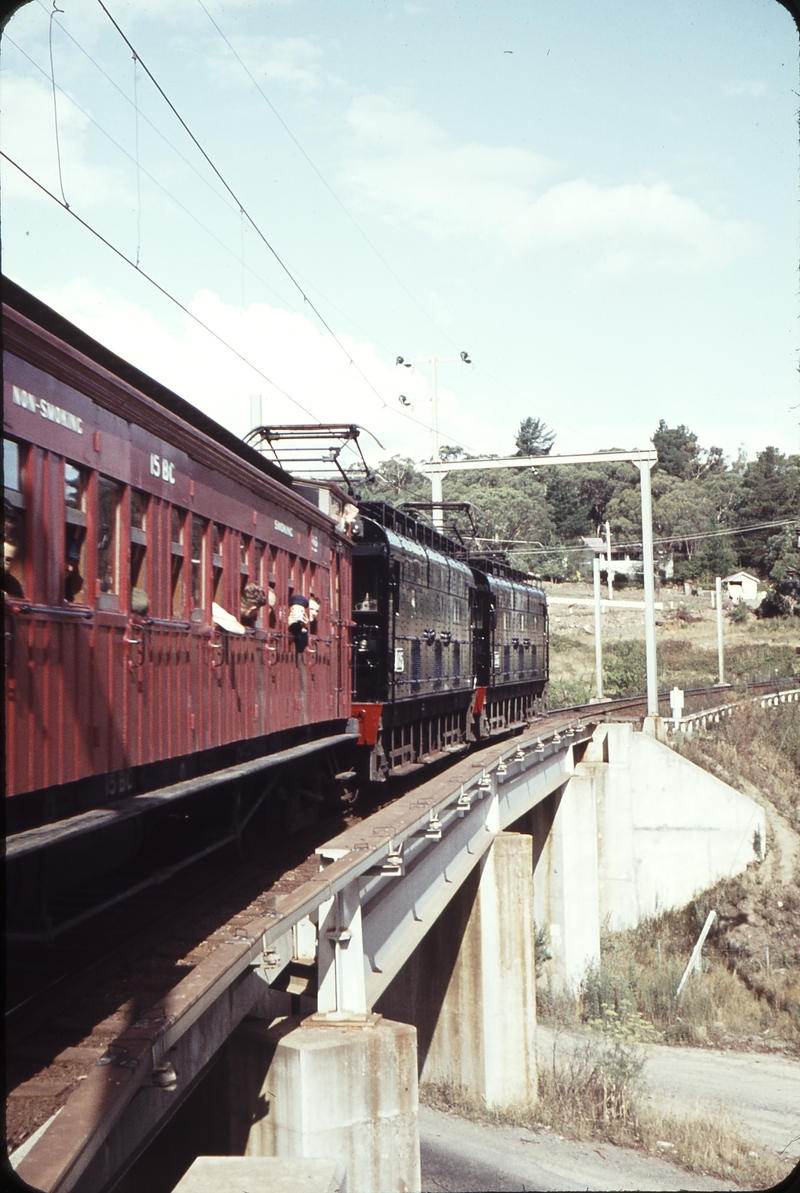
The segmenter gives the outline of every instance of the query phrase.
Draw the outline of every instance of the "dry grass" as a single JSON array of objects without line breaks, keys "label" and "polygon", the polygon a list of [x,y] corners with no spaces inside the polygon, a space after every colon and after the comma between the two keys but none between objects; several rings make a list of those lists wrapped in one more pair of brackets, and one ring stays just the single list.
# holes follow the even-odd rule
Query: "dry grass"
[{"label": "dry grass", "polygon": [[572,1139],[597,1141],[635,1148],[675,1163],[686,1170],[734,1181],[752,1189],[770,1188],[790,1172],[791,1161],[779,1159],[744,1137],[738,1124],[724,1107],[706,1107],[698,1101],[690,1113],[677,1111],[671,1106],[650,1102],[640,1076],[645,1052],[618,1039],[603,1037],[588,1038],[558,1053],[555,1041],[552,1056],[539,1066],[539,1098],[532,1104],[490,1109],[462,1088],[449,1084],[422,1084],[419,1099],[429,1106],[491,1125],[524,1127],[530,1130],[554,1131]]},{"label": "dry grass", "polygon": [[[662,589],[661,598],[666,608],[658,613],[659,688],[706,686],[717,682],[716,612],[711,609],[708,594],[686,598],[677,589]],[[726,612],[724,628],[726,680],[734,682],[788,675],[800,670],[800,659],[794,650],[800,643],[800,624],[797,619],[758,621],[752,616],[742,624],[735,623]],[[552,606],[550,610],[551,636],[549,704],[554,708],[585,702],[594,695],[594,661],[593,608],[586,606]],[[644,690],[644,654],[643,613],[638,610],[616,609],[603,612],[604,676],[606,695],[641,694]],[[547,585],[550,595],[591,597],[591,585]],[[642,590],[634,589],[621,595],[626,599],[642,599]]]}]

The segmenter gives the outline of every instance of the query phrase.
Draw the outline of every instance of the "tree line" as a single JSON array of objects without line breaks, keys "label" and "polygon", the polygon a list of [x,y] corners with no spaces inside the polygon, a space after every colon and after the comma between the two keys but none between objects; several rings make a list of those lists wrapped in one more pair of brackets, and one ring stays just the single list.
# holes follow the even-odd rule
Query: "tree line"
[{"label": "tree line", "polygon": [[[749,461],[743,452],[730,461],[719,447],[701,448],[696,435],[685,425],[669,427],[662,418],[652,437],[659,459],[652,471],[653,519],[656,559],[662,574],[670,558],[675,579],[709,583],[742,567],[791,596],[800,594],[800,455],[785,455],[770,445]],[[540,576],[575,575],[581,538],[604,535],[609,522],[613,545],[629,544],[634,558],[642,536],[638,467],[628,463],[454,472],[444,478],[443,501],[469,503],[470,508],[448,518],[451,532],[479,537],[490,548],[505,549],[516,564]],[[397,455],[380,463],[375,476],[361,488],[361,497],[394,503],[430,501],[430,484],[413,460]],[[557,435],[538,418],[524,418],[515,439],[518,457],[550,455]],[[471,459],[457,447],[445,446],[439,451],[443,460]]]}]

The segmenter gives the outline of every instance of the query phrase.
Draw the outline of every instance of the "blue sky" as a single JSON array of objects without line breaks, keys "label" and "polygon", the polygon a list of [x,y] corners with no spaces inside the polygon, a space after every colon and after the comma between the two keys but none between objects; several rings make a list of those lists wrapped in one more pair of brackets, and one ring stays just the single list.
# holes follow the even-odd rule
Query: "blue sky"
[{"label": "blue sky", "polygon": [[[479,452],[509,453],[521,418],[539,416],[557,432],[556,452],[643,447],[660,419],[690,425],[704,445],[753,454],[770,443],[789,453],[800,450],[797,380],[797,30],[776,0],[510,2],[410,3],[323,0],[108,2],[106,6],[337,339],[323,326],[188,138],[95,0],[62,0],[52,33],[63,187],[69,205],[298,403],[299,407],[224,348],[7,164],[3,163],[4,271],[100,339],[241,434],[249,428],[249,395],[261,392],[265,421],[352,420],[370,429],[387,449],[422,460],[432,452],[428,367],[396,368],[395,356],[448,358],[468,349],[474,366],[445,361],[438,366],[440,439]],[[5,152],[53,192],[60,194],[48,52],[49,7],[33,0],[7,25],[2,48],[2,142]]]}]

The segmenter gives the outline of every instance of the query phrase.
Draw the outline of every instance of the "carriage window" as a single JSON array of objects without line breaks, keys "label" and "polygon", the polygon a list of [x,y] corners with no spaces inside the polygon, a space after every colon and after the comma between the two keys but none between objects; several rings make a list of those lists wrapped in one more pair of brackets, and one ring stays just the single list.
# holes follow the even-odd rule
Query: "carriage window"
[{"label": "carriage window", "polygon": [[87,603],[88,597],[85,586],[86,566],[86,498],[89,474],[86,470],[65,462],[64,469],[65,533],[65,566],[64,597],[68,602]]},{"label": "carriage window", "polygon": [[4,468],[4,488],[20,492],[21,486],[20,451],[19,444],[11,440],[4,439],[3,446]]},{"label": "carriage window", "polygon": [[88,484],[88,471],[66,462],[64,475],[65,479],[64,495],[65,505],[69,509],[85,512],[86,493]]},{"label": "carriage window", "polygon": [[148,497],[145,493],[132,489],[131,498],[130,607],[132,612],[143,616],[148,612],[150,603],[148,594],[146,561],[147,547],[146,523],[148,502]]},{"label": "carriage window", "polygon": [[184,538],[185,512],[173,506],[171,512],[171,566],[170,570],[171,588],[171,606],[172,616],[176,618],[183,618],[185,601],[184,568]]},{"label": "carriage window", "polygon": [[207,524],[205,520],[193,515],[191,523],[191,593],[193,608],[197,611],[202,610],[204,606],[203,581],[203,574],[205,535]]},{"label": "carriage window", "polygon": [[3,583],[3,590],[11,596],[24,597],[23,570],[25,551],[25,538],[24,511],[6,499],[4,505]]},{"label": "carriage window", "polygon": [[4,482],[5,488],[4,519],[3,578],[3,590],[11,596],[24,596],[23,574],[25,553],[25,526],[24,499],[22,495],[22,465],[20,445],[10,440],[4,440]]},{"label": "carriage window", "polygon": [[149,498],[147,494],[134,489],[131,489],[131,529],[146,530],[146,516]]},{"label": "carriage window", "polygon": [[117,561],[118,539],[117,529],[119,498],[119,489],[115,482],[100,476],[98,487],[98,537],[97,554],[99,588],[100,594],[112,594],[117,592]]},{"label": "carriage window", "polygon": [[224,607],[223,566],[223,554],[226,528],[214,522],[212,534],[212,558],[213,576],[212,601]]}]

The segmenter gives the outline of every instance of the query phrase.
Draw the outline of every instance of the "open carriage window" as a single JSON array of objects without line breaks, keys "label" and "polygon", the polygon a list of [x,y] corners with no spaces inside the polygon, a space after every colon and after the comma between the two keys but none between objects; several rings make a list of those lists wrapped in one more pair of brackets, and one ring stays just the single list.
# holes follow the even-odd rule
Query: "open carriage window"
[{"label": "open carriage window", "polygon": [[4,484],[5,488],[3,562],[3,590],[10,596],[24,597],[25,525],[25,513],[22,489],[22,450],[19,444],[10,440],[4,440]]},{"label": "open carriage window", "polygon": [[97,572],[101,607],[111,603],[101,600],[105,596],[110,596],[118,592],[118,527],[120,489],[116,482],[101,476],[98,483]]},{"label": "open carriage window", "polygon": [[65,462],[64,469],[65,536],[65,564],[64,597],[70,603],[87,603],[88,599],[86,588],[86,524],[86,505],[89,477],[87,470]]},{"label": "open carriage window", "polygon": [[224,566],[224,549],[226,528],[220,524],[214,523],[212,529],[212,566],[213,570],[212,591],[212,601],[223,607],[226,605],[225,597],[223,572]]},{"label": "open carriage window", "polygon": [[149,499],[146,493],[140,493],[138,489],[131,489],[131,612],[144,617],[150,607],[147,585],[147,506]]},{"label": "open carriage window", "polygon": [[205,604],[203,579],[204,569],[205,545],[207,522],[203,519],[193,514],[191,521],[191,594],[193,610],[193,620],[199,620],[201,612]]},{"label": "open carriage window", "polygon": [[184,542],[185,512],[173,506],[171,510],[171,553],[170,574],[171,596],[171,613],[174,618],[182,618],[184,614],[185,602],[184,561]]}]

